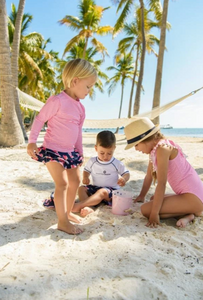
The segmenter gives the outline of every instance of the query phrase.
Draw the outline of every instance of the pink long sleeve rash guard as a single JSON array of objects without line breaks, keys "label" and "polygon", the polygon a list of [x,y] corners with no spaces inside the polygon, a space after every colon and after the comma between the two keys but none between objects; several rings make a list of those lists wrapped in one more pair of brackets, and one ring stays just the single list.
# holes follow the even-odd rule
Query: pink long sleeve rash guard
[{"label": "pink long sleeve rash guard", "polygon": [[82,128],[85,117],[85,109],[79,100],[75,100],[69,96],[63,91],[60,94],[50,97],[40,111],[35,120],[32,127],[29,138],[29,143],[36,143],[39,133],[42,128],[44,123],[48,121],[48,127],[44,138],[43,147],[63,152],[71,152],[75,150],[79,151],[80,155],[83,155],[82,142]]}]

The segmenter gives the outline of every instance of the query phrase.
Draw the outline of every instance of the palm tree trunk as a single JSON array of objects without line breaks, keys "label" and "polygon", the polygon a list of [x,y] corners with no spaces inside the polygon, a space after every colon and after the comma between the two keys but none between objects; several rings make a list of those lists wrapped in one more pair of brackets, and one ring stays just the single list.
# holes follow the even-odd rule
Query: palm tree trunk
[{"label": "palm tree trunk", "polygon": [[128,116],[128,118],[131,118],[132,102],[133,95],[134,91],[135,80],[137,72],[138,65],[139,51],[139,44],[137,47],[137,53],[135,63],[135,69],[132,82],[131,91],[129,103]]},{"label": "palm tree trunk", "polygon": [[12,79],[11,62],[10,57],[11,57],[9,41],[8,33],[7,20],[7,15],[6,11],[5,0],[0,0],[0,51],[0,93],[2,113],[1,119],[0,142],[0,146],[14,146],[20,144],[24,142],[23,134],[16,115],[13,90],[9,86],[12,85]]},{"label": "palm tree trunk", "polygon": [[[24,9],[25,4],[25,0],[20,0],[18,8],[16,20],[15,25],[14,38],[13,36],[12,53],[11,64],[13,79],[13,85],[18,88],[18,65],[19,51],[20,43],[21,31],[21,27]],[[25,140],[28,140],[26,131],[25,129],[21,111],[19,103],[19,100],[17,90],[13,87],[13,91],[15,99],[15,107],[19,123],[23,132],[23,133]]]},{"label": "palm tree trunk", "polygon": [[133,115],[135,115],[139,113],[140,103],[140,98],[142,85],[144,70],[144,66],[146,47],[145,35],[144,24],[144,5],[143,0],[140,0],[141,16],[142,35],[142,50],[141,59],[140,70],[138,80],[137,88],[135,98],[134,106],[134,110]]},{"label": "palm tree trunk", "polygon": [[[121,96],[120,105],[118,119],[120,119],[121,115],[123,100],[124,89],[124,85],[122,82]],[[119,127],[118,126],[115,132],[116,133],[120,132],[119,131]]]},{"label": "palm tree trunk", "polygon": [[[165,46],[166,30],[167,18],[168,10],[168,6],[169,0],[164,0],[163,10],[162,19],[161,35],[160,39],[159,48],[159,53],[158,57],[157,66],[156,76],[154,92],[153,103],[153,108],[160,106],[160,102],[161,86],[162,77],[163,63]],[[159,124],[159,116],[152,121],[156,124]]]}]

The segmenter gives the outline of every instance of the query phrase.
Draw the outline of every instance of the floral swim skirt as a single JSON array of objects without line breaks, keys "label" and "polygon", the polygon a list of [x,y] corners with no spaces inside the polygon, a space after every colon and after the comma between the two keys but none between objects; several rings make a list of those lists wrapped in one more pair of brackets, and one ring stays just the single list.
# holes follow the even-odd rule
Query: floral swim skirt
[{"label": "floral swim skirt", "polygon": [[77,166],[81,166],[83,162],[83,158],[82,157],[77,150],[70,153],[66,152],[62,152],[49,149],[42,146],[38,148],[39,152],[39,154],[36,154],[37,158],[36,160],[45,164],[49,162],[57,162],[59,163],[66,169],[76,168]]}]

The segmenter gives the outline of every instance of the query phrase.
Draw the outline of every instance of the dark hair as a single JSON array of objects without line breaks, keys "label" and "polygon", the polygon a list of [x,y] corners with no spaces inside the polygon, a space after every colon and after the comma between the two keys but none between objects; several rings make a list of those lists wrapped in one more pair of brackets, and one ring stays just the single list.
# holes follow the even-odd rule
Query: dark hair
[{"label": "dark hair", "polygon": [[96,140],[96,144],[98,147],[98,145],[103,147],[106,148],[110,148],[114,145],[116,144],[116,139],[115,135],[111,131],[105,130],[106,131],[102,131],[97,134]]}]

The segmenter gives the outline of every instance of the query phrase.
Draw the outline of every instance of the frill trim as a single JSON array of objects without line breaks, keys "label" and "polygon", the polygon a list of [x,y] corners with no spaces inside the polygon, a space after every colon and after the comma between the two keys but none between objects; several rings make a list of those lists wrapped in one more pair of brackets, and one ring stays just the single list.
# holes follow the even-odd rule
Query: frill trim
[{"label": "frill trim", "polygon": [[149,159],[152,164],[153,168],[153,172],[155,172],[157,170],[156,157],[156,151],[158,147],[163,145],[168,147],[172,147],[178,150],[183,157],[187,157],[186,156],[183,152],[181,147],[173,142],[174,141],[168,140],[160,140],[154,147],[151,151],[149,155]]}]

